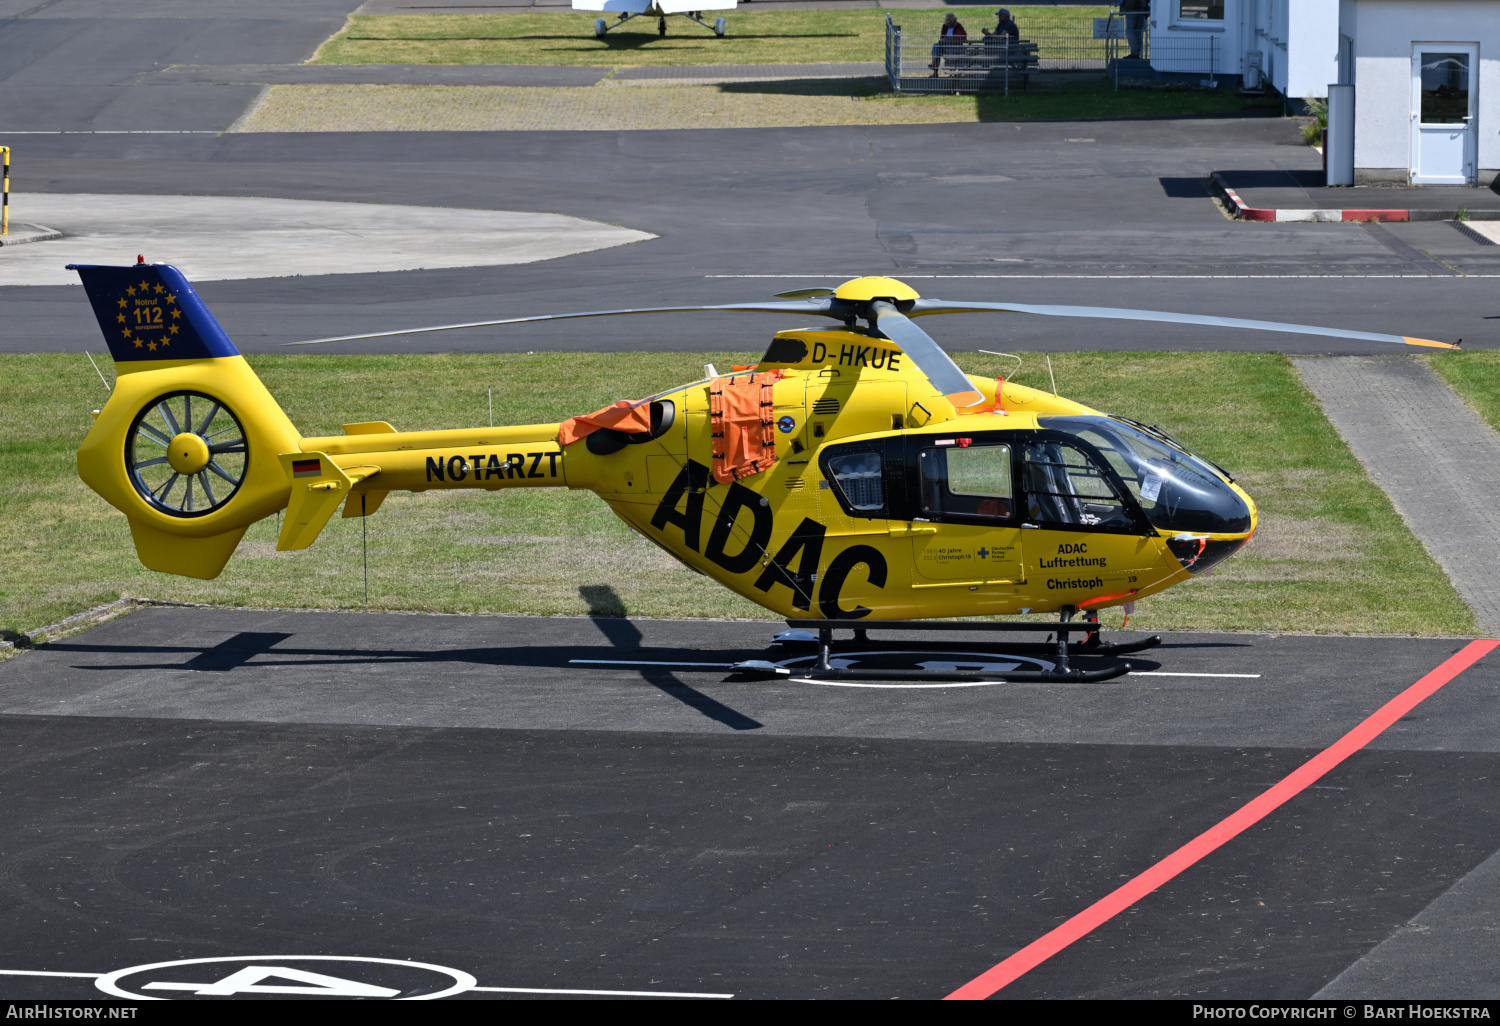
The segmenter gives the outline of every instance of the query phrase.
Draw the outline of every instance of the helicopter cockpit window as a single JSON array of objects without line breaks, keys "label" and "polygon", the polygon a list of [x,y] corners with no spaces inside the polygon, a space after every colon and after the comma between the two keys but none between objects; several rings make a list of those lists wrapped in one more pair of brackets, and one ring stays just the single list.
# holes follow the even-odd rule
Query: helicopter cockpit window
[{"label": "helicopter cockpit window", "polygon": [[1038,421],[1044,428],[1073,435],[1099,449],[1136,498],[1153,526],[1161,529],[1221,533],[1242,533],[1250,530],[1251,516],[1245,500],[1204,460],[1165,439],[1109,417],[1044,417]]},{"label": "helicopter cockpit window", "polygon": [[857,452],[829,458],[827,462],[828,471],[848,504],[854,510],[868,512],[881,510],[885,504],[882,470],[882,458],[879,452]]},{"label": "helicopter cockpit window", "polygon": [[1009,518],[1013,511],[1013,494],[1011,463],[1011,447],[1007,445],[980,445],[963,448],[951,447],[923,449],[920,453],[922,511],[924,516],[954,515],[980,517]]},{"label": "helicopter cockpit window", "polygon": [[1021,450],[1022,471],[1029,519],[1042,523],[1120,530],[1135,528],[1135,522],[1108,476],[1081,447],[1058,441],[1046,440],[1025,444]]}]

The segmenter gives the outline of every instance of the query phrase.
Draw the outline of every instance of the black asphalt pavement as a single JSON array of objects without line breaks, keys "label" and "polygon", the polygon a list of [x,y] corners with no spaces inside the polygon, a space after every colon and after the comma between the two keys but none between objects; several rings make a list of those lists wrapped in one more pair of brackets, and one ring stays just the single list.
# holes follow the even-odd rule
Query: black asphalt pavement
[{"label": "black asphalt pavement", "polygon": [[[1440,222],[1367,227],[1353,224],[1245,224],[1226,220],[1203,183],[1213,168],[1268,163],[1307,167],[1318,157],[1281,118],[642,132],[168,136],[29,136],[19,150],[13,187],[58,192],[115,191],[274,196],[566,213],[650,231],[660,239],[531,265],[204,283],[201,291],[244,351],[268,351],[287,341],[402,327],[592,309],[741,301],[866,273],[905,275],[923,294],[954,298],[1125,306],[1281,319],[1492,345],[1500,254]],[[343,346],[341,351],[755,349],[787,321],[773,317],[705,315],[514,327]],[[1113,323],[969,316],[948,318],[933,327],[955,349],[1276,349],[1292,352],[1369,352],[1365,345],[1305,337]],[[77,287],[0,287],[4,351],[70,351],[97,344],[97,332]]]},{"label": "black asphalt pavement", "polygon": [[308,59],[325,38],[338,31],[359,0],[133,0],[129,3],[91,0],[0,0],[0,144],[6,132],[55,131],[215,131],[227,128],[259,93],[259,86],[223,82],[149,82],[153,73],[172,65],[298,62]]},{"label": "black asphalt pavement", "polygon": [[[787,660],[768,623],[463,617],[151,609],[0,664],[0,775],[11,812],[0,825],[0,970],[84,974],[74,977],[0,976],[0,996],[89,996],[94,975],[148,962],[269,953],[409,959],[471,972],[482,987],[732,993],[740,997],[942,997],[1257,796],[1462,646],[1463,641],[1181,634],[1132,663],[1143,673],[1100,684],[887,689],[728,679],[722,671],[569,666],[571,658],[710,661],[750,655]],[[1492,659],[1475,666],[1314,787],[1132,909],[1001,992],[1000,997],[1311,997],[1500,849],[1495,702],[1500,680]],[[1419,972],[1414,958],[1385,955],[1387,972]],[[995,641],[957,636],[950,647],[998,650]]]}]

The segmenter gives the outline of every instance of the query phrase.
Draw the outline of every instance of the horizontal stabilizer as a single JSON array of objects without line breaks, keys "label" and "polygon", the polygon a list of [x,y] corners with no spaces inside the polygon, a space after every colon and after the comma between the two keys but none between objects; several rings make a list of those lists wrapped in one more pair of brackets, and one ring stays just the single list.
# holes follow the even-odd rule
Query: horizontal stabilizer
[{"label": "horizontal stabilizer", "polygon": [[349,495],[354,485],[364,479],[379,473],[379,467],[339,468],[326,454],[319,452],[278,455],[291,487],[290,497],[277,547],[278,551],[300,550],[309,547],[325,527],[332,514]]}]

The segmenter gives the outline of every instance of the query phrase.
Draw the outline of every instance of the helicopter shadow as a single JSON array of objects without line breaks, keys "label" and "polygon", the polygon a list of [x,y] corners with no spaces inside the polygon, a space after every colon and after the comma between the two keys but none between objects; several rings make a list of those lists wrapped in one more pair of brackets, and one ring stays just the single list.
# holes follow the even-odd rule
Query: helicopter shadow
[{"label": "helicopter shadow", "polygon": [[[419,650],[285,646],[296,635],[282,632],[240,632],[212,646],[105,644],[63,641],[45,646],[60,653],[129,655],[142,654],[158,656],[158,661],[144,663],[129,661],[72,665],[78,671],[164,670],[226,673],[251,665],[255,667],[378,666],[457,664],[517,668],[568,668],[570,660],[616,656],[625,652],[641,654],[643,637],[634,624],[624,617],[624,604],[609,586],[585,586],[578,590],[590,608],[589,617],[610,646],[507,646]],[[760,729],[765,725],[705,694],[679,679],[668,667],[638,667],[641,679],[702,715],[736,731]],[[703,660],[701,650],[651,649],[648,653],[663,662]],[[727,661],[765,657],[764,650],[750,649],[715,654]],[[174,661],[171,656],[187,656],[186,661]]]},{"label": "helicopter shadow", "polygon": [[[702,649],[648,646],[640,630],[627,616],[626,605],[608,584],[579,587],[590,621],[608,645],[507,645],[437,649],[298,647],[286,645],[297,635],[285,632],[240,632],[213,645],[103,644],[63,640],[44,646],[52,651],[82,655],[155,655],[156,661],[112,660],[99,663],[74,663],[73,670],[107,672],[150,670],[225,673],[250,666],[257,669],[332,666],[387,666],[447,664],[519,669],[568,669],[573,660],[594,661],[623,656],[648,657],[649,661],[695,663],[705,659]],[[685,683],[671,667],[639,666],[631,668],[645,682],[706,717],[736,731],[761,729],[764,724]],[[867,650],[944,654],[953,652],[954,641],[902,640],[839,641],[836,651],[852,654]],[[958,643],[975,655],[1000,654],[980,651],[995,648],[1011,653],[1049,658],[1057,652],[1050,636],[1047,641],[998,643],[992,638]],[[738,646],[714,651],[713,659],[731,663],[753,659],[784,659],[802,646],[788,645],[773,654],[763,647]],[[1233,649],[1249,647],[1247,643],[1208,641],[1174,641],[1173,649]],[[1137,654],[1128,659],[1134,670],[1155,670],[1162,664]],[[1070,657],[1087,659],[1095,654],[1075,647]],[[809,660],[816,649],[808,644]]]},{"label": "helicopter shadow", "polygon": [[[588,585],[578,587],[579,595],[589,607],[589,615],[594,624],[617,650],[640,651],[643,638],[638,628],[625,617],[626,611],[623,601],[610,585]],[[678,679],[673,672],[664,668],[642,667],[639,671],[644,680],[703,715],[735,730],[751,730],[761,728],[763,724],[705,695]]]}]

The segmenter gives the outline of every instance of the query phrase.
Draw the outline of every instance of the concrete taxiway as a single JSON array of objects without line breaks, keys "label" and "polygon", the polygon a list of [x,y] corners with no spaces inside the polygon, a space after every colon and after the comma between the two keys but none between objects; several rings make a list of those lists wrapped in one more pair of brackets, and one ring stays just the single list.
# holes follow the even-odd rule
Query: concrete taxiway
[{"label": "concrete taxiway", "polygon": [[[0,778],[18,799],[0,832],[9,899],[0,953],[0,993],[87,997],[95,974],[158,961],[277,950],[406,959],[454,967],[493,987],[733,993],[738,996],[936,997],[948,993],[1256,797],[1464,646],[1464,640],[1182,634],[1131,660],[1138,673],[1102,684],[891,689],[726,679],[724,672],[653,667],[578,668],[574,658],[672,662],[800,655],[768,646],[770,623],[148,609],[0,664]],[[1485,862],[1500,846],[1495,705],[1500,679],[1492,659],[1482,660],[1264,821],[1000,993],[1004,996],[1308,997],[1376,951],[1386,974],[1414,971],[1432,953],[1384,943],[1424,916],[1458,928],[1442,897],[1462,881],[1470,919],[1500,897]],[[1473,973],[1445,996],[1496,996],[1491,974]]]},{"label": "concrete taxiway", "polygon": [[448,267],[495,266],[542,261],[652,239],[651,234],[602,223],[554,214],[267,198],[38,193],[17,195],[14,202],[42,222],[68,225],[68,233],[54,243],[8,254],[1,269],[6,282],[19,285],[76,284],[77,276],[66,263],[130,264],[146,252],[166,255],[192,282],[345,273],[375,273]]}]

